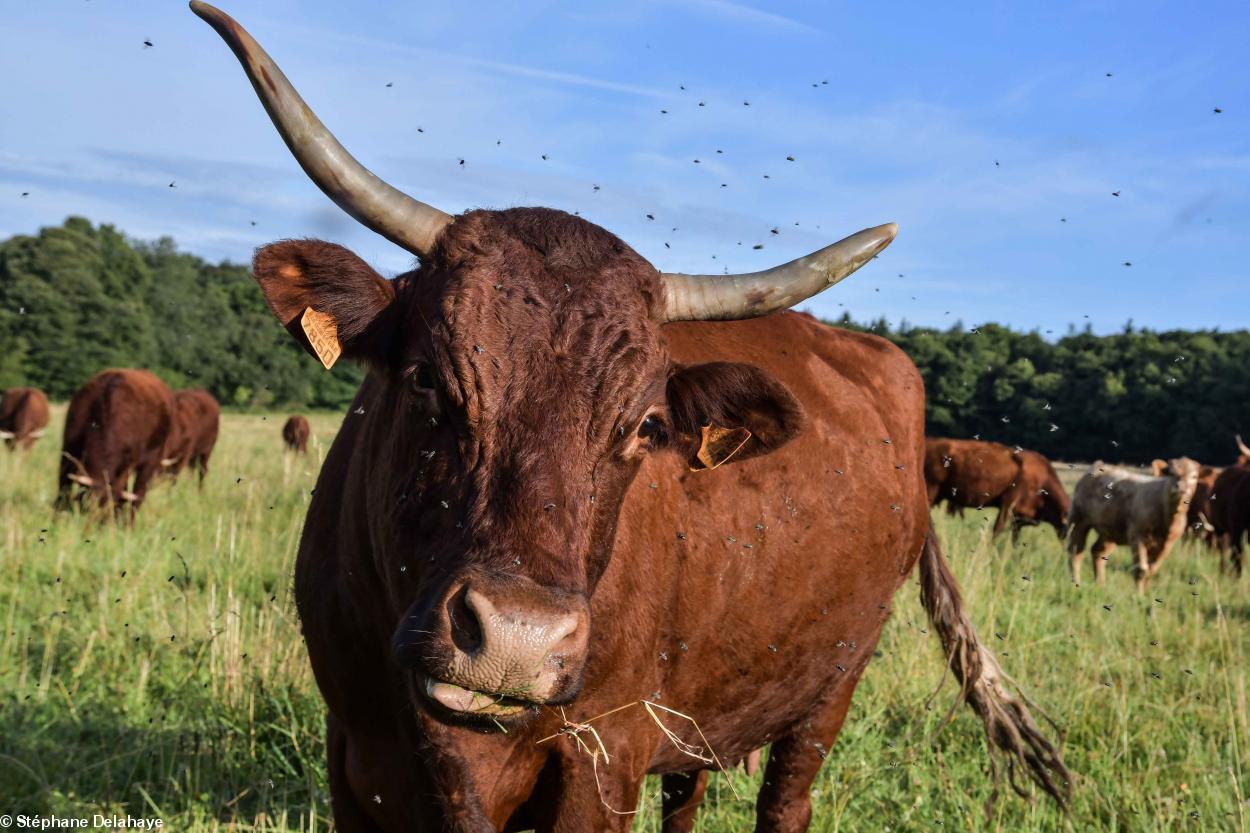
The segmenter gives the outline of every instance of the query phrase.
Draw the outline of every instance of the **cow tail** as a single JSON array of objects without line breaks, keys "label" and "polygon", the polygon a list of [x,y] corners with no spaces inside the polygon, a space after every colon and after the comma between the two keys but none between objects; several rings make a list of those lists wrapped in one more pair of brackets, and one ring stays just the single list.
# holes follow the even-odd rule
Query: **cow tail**
[{"label": "cow tail", "polygon": [[1019,795],[1027,798],[1030,794],[1016,776],[1021,773],[1052,797],[1061,807],[1065,807],[1071,791],[1071,776],[1063,762],[1061,753],[1042,733],[1030,711],[1030,705],[1038,710],[1063,738],[1062,734],[1046,714],[1021,693],[1017,697],[1007,687],[1019,688],[1003,671],[995,657],[979,639],[967,613],[956,579],[950,571],[934,531],[929,528],[920,559],[921,601],[932,624],[939,636],[950,667],[961,686],[960,695],[943,724],[950,720],[960,701],[966,702],[984,722],[994,788],[990,800],[991,807],[996,798],[1000,781],[999,760],[1005,761],[1010,785]]}]

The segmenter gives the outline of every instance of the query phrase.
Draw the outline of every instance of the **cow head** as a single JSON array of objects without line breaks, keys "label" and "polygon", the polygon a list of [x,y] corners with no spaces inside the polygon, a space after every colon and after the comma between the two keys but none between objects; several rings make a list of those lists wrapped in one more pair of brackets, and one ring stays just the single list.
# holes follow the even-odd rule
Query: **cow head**
[{"label": "cow head", "polygon": [[420,256],[421,268],[388,282],[353,253],[331,243],[303,240],[278,242],[257,251],[253,270],[272,311],[304,346],[328,363],[340,354],[369,365],[368,402],[356,451],[367,474],[356,510],[365,514],[374,565],[389,595],[395,660],[439,713],[500,719],[523,714],[534,704],[568,702],[580,686],[590,630],[589,601],[610,557],[618,516],[627,489],[647,454],[667,453],[671,465],[710,469],[769,453],[786,443],[802,427],[802,408],[781,382],[754,366],[731,363],[678,366],[668,354],[662,324],[673,321],[746,318],[788,307],[831,285],[866,263],[894,237],[894,225],[867,230],[790,264],[750,275],[714,277],[660,273],[614,235],[587,221],[550,209],[475,210],[453,218],[395,190],[361,167],[323,127],[261,48],[232,19],[202,3],[191,4],[233,47],[283,137],[312,179],[356,219]]},{"label": "cow head", "polygon": [[1027,523],[1047,523],[1052,525],[1062,539],[1068,518],[1069,498],[1066,491],[1049,461],[1042,455],[1033,451],[1025,450],[1020,453],[1021,468],[1018,475],[1027,486],[1029,492],[1012,507],[1017,518]]},{"label": "cow head", "polygon": [[1201,476],[1202,466],[1191,458],[1182,457],[1165,460],[1152,460],[1152,468],[1156,477],[1165,477],[1169,479],[1168,495],[1169,505],[1174,508],[1179,507],[1178,516],[1186,516]]},{"label": "cow head", "polygon": [[1037,491],[1037,499],[1035,505],[1035,517],[1038,522],[1051,524],[1055,529],[1058,535],[1062,540],[1069,513],[1070,499],[1061,481],[1047,462],[1049,474]]}]

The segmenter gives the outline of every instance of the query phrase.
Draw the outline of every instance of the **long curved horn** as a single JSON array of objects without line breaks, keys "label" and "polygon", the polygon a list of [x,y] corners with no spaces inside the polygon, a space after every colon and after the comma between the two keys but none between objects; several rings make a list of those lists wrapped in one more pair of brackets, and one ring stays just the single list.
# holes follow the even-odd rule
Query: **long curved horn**
[{"label": "long curved horn", "polygon": [[897,234],[897,224],[889,223],[861,231],[814,253],[774,268],[754,273],[727,276],[663,273],[665,305],[662,321],[732,320],[756,317],[793,306],[835,284],[861,267],[889,244]]},{"label": "long curved horn", "polygon": [[310,109],[274,62],[245,29],[228,15],[207,3],[191,0],[190,9],[211,25],[233,50],[275,126],[300,165],[317,186],[341,208],[365,226],[418,256],[428,256],[441,230],[452,220],[450,215],[410,197],[381,180],[350,155]]},{"label": "long curved horn", "polygon": [[1250,449],[1242,440],[1241,436],[1238,433],[1235,437],[1240,452],[1243,456],[1250,457]]}]

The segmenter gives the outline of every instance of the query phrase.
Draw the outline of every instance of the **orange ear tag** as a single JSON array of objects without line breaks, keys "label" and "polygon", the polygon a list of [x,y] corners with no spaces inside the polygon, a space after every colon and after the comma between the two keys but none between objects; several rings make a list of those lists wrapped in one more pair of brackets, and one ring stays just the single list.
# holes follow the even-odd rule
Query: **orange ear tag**
[{"label": "orange ear tag", "polygon": [[[727,462],[739,452],[752,437],[752,433],[747,428],[737,428],[731,429],[710,425],[702,428],[702,442],[696,457],[705,469],[714,469]],[[692,465],[692,470],[701,470]]]},{"label": "orange ear tag", "polygon": [[318,312],[308,306],[301,317],[301,326],[317,357],[328,371],[343,352],[337,335],[337,324],[332,315]]}]

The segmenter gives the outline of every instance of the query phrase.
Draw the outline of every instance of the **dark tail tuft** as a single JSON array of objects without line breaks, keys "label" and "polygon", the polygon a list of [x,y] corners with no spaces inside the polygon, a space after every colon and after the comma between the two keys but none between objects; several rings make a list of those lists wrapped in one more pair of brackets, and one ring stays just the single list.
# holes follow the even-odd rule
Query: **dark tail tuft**
[{"label": "dark tail tuft", "polygon": [[1030,794],[1017,778],[1018,770],[1052,797],[1063,808],[1071,794],[1071,778],[1058,749],[1042,734],[1030,711],[1031,702],[1022,693],[1017,696],[1008,691],[1007,684],[1019,689],[1002,670],[992,653],[980,641],[967,615],[957,583],[946,563],[934,531],[929,528],[920,560],[921,601],[940,638],[951,669],[961,685],[960,699],[968,704],[981,718],[984,724],[990,754],[995,798],[1000,780],[998,760],[1006,760],[1009,784],[1022,797]]}]

